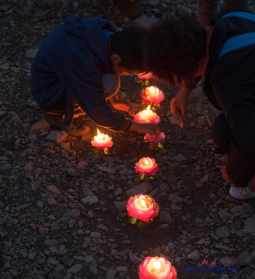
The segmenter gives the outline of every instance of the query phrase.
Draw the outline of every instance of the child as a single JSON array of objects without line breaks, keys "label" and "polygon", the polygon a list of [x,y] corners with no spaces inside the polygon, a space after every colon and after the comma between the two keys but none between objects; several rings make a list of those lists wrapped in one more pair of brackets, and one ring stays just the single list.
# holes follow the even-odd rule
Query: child
[{"label": "child", "polygon": [[140,133],[153,133],[157,132],[158,128],[152,125],[143,125],[135,123],[127,119],[123,113],[113,111],[110,104],[117,109],[128,112],[128,106],[114,105],[113,98],[119,91],[121,75],[135,75],[146,71],[145,51],[147,31],[140,27],[136,26],[131,26],[126,28],[122,31],[117,32],[111,24],[104,19],[100,17],[85,19],[77,17],[69,17],[63,24],[52,31],[42,44],[37,55],[34,60],[32,66],[32,93],[35,99],[43,111],[45,112],[46,118],[51,125],[57,128],[63,129],[70,124],[73,118],[75,110],[79,107],[88,114],[89,117],[95,121],[97,125],[120,131],[130,131]]},{"label": "child", "polygon": [[[155,27],[152,33],[151,45],[150,64],[156,74],[164,78],[170,79],[174,84],[179,86],[179,93],[172,99],[170,108],[173,115],[179,119],[181,127],[184,123],[184,118],[188,103],[189,93],[199,79],[204,77],[205,81],[204,89],[212,104],[223,112],[216,120],[214,127],[214,136],[220,152],[226,156],[226,162],[223,171],[225,179],[231,183],[230,194],[233,198],[241,200],[255,198],[255,73],[255,14],[248,11],[248,1],[242,0],[226,0],[221,14],[216,20],[215,16],[220,9],[217,5],[220,1],[206,0],[200,0],[200,14],[203,22],[207,24],[206,29],[194,19],[186,17],[182,19],[169,19]],[[157,47],[157,53],[154,52]]]}]

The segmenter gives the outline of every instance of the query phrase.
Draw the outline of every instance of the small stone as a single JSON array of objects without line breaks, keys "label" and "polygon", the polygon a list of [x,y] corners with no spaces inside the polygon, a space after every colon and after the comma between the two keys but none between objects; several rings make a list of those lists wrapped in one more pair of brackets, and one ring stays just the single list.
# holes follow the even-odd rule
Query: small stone
[{"label": "small stone", "polygon": [[56,205],[57,204],[56,200],[52,197],[49,197],[48,200],[47,200],[49,205]]},{"label": "small stone", "polygon": [[192,252],[188,255],[188,259],[194,260],[198,260],[200,258],[200,254],[199,251],[196,250]]},{"label": "small stone", "polygon": [[91,195],[89,196],[88,196],[82,199],[82,203],[86,205],[93,205],[98,203],[98,199],[95,195]]},{"label": "small stone", "polygon": [[179,154],[173,158],[175,161],[180,162],[186,161],[186,158],[183,156],[185,155]]},{"label": "small stone", "polygon": [[59,189],[54,185],[50,185],[47,187],[48,191],[49,191],[55,194],[60,194],[61,193]]},{"label": "small stone", "polygon": [[222,265],[227,267],[230,266],[234,266],[236,262],[234,258],[230,257],[223,257],[220,261]]},{"label": "small stone", "polygon": [[27,50],[25,56],[27,57],[25,58],[31,59],[35,57],[38,50],[39,49],[35,48],[33,49],[29,49]]},{"label": "small stone", "polygon": [[71,267],[68,271],[70,273],[76,274],[77,273],[82,270],[82,266],[83,268],[82,264],[75,264],[75,265]]},{"label": "small stone", "polygon": [[245,224],[244,231],[251,234],[255,234],[255,215],[253,215],[253,216],[247,219],[246,218]]},{"label": "small stone", "polygon": [[48,140],[56,143],[60,143],[59,144],[67,140],[68,136],[68,134],[64,131],[52,131],[47,137]]},{"label": "small stone", "polygon": [[146,194],[150,193],[153,189],[153,188],[152,184],[151,184],[147,182],[144,182],[140,184],[135,186],[127,191],[127,195],[130,196],[136,195],[139,194]]},{"label": "small stone", "polygon": [[115,269],[119,272],[123,272],[124,273],[128,271],[128,268],[125,266],[119,266]]},{"label": "small stone", "polygon": [[160,221],[161,223],[170,224],[172,223],[172,220],[170,212],[166,211],[162,211],[160,214]]},{"label": "small stone", "polygon": [[111,269],[107,271],[106,275],[106,279],[115,279],[115,277],[116,273],[117,273],[115,269]]},{"label": "small stone", "polygon": [[0,64],[0,69],[3,70],[8,70],[10,66],[8,63],[3,63],[5,64]]},{"label": "small stone", "polygon": [[225,225],[224,227],[221,227],[216,230],[216,234],[218,237],[225,238],[229,236],[230,234],[228,229]]},{"label": "small stone", "polygon": [[88,164],[88,162],[86,161],[80,161],[77,166],[78,169],[82,170],[87,168]]},{"label": "small stone", "polygon": [[118,201],[114,201],[114,203],[115,207],[119,210],[124,210],[125,208],[125,202]]},{"label": "small stone", "polygon": [[90,234],[92,238],[100,238],[101,237],[101,233],[97,232],[91,232],[91,234]]}]

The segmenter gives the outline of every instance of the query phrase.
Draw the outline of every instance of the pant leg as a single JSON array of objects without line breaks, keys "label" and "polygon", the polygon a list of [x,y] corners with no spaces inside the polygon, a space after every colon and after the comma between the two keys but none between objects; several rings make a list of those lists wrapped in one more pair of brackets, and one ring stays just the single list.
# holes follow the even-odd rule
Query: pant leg
[{"label": "pant leg", "polygon": [[213,136],[217,147],[217,151],[221,154],[223,154],[226,156],[226,160],[224,168],[224,178],[236,186],[241,187],[247,187],[249,182],[255,174],[255,159],[247,159],[240,151],[237,145],[235,144],[231,135],[231,131],[228,124],[224,114],[222,114],[216,118],[213,129]]},{"label": "pant leg", "polygon": [[213,133],[213,137],[216,147],[216,152],[220,154],[225,154],[229,153],[231,141],[231,136],[229,127],[224,114],[223,113],[219,115],[215,120],[212,132]]}]

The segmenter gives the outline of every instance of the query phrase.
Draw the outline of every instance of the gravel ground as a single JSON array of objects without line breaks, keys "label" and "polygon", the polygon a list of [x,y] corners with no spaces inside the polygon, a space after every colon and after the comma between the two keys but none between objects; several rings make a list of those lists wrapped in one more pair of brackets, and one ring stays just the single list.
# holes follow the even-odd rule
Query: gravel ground
[{"label": "gravel ground", "polygon": [[[149,149],[140,138],[129,135],[114,134],[115,146],[109,156],[104,156],[95,152],[89,145],[87,137],[81,138],[77,131],[60,132],[50,131],[41,120],[41,114],[31,97],[30,86],[30,64],[41,38],[68,14],[94,15],[103,11],[98,1],[63,1],[43,1],[29,5],[32,1],[12,0],[0,4],[1,41],[0,56],[0,121],[1,125],[0,140],[0,252],[0,279],[86,279],[90,278],[107,279],[137,279],[137,267],[146,255],[163,255],[169,258],[177,268],[180,279],[212,278],[223,279],[255,279],[255,249],[255,217],[254,202],[237,203],[228,197],[228,187],[224,183],[220,175],[221,159],[214,154],[214,148],[210,134],[210,127],[215,113],[201,93],[199,89],[194,93],[186,129],[178,129],[167,113],[167,104],[161,108],[162,119],[162,129],[167,133],[167,142],[164,150],[157,151]],[[157,221],[142,230],[128,224],[125,209],[125,204],[130,194],[142,192],[152,195],[160,203],[161,213]],[[151,0],[143,2],[142,11],[147,14],[162,15],[166,10],[175,11],[177,6],[194,14],[196,5],[195,1],[166,0],[162,1]],[[134,172],[134,164],[143,155],[150,155],[156,158],[160,166],[160,174],[152,181],[140,182]],[[188,273],[187,268],[197,266],[202,263],[211,268],[218,266],[232,267],[238,273]],[[139,92],[139,86],[133,81],[127,80],[124,84],[122,92]],[[125,23],[128,19],[113,12],[112,16],[117,23]],[[172,93],[166,89],[169,99]]]}]

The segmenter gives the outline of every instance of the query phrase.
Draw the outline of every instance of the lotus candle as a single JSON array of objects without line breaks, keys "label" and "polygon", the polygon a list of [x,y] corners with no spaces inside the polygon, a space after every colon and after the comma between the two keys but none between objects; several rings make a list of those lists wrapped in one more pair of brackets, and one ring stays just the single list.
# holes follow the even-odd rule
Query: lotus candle
[{"label": "lotus candle", "polygon": [[136,173],[137,173],[140,175],[141,179],[144,179],[145,176],[152,176],[156,174],[158,172],[159,168],[157,163],[155,160],[155,159],[149,157],[146,157],[142,158],[136,163],[135,168]]},{"label": "lotus candle", "polygon": [[142,95],[143,103],[146,104],[150,104],[156,106],[158,106],[164,101],[165,97],[164,93],[158,87],[154,86],[151,86],[147,87],[143,90]]},{"label": "lotus candle", "polygon": [[95,136],[91,142],[92,146],[100,150],[104,150],[104,153],[107,154],[108,154],[110,148],[112,148],[113,144],[112,138],[108,135],[103,133],[102,134],[98,128],[97,130],[97,135]]},{"label": "lotus candle", "polygon": [[159,212],[159,207],[156,201],[151,197],[147,195],[141,195],[136,195],[129,198],[127,205],[128,216],[132,218],[132,223],[134,224],[138,220],[143,222],[144,223],[148,223],[152,221],[158,216]]},{"label": "lotus candle", "polygon": [[153,111],[152,110],[150,104],[146,109],[138,113],[134,116],[134,121],[141,124],[154,124],[156,125],[160,123],[160,117]]},{"label": "lotus candle", "polygon": [[166,258],[160,257],[147,257],[140,266],[139,269],[139,279],[175,279],[177,278],[177,274],[176,269],[172,265]]},{"label": "lotus candle", "polygon": [[161,145],[162,142],[163,144],[164,140],[165,142],[166,136],[164,132],[161,132],[161,133],[157,135],[149,134],[145,134],[144,139],[144,141],[148,143]]}]

